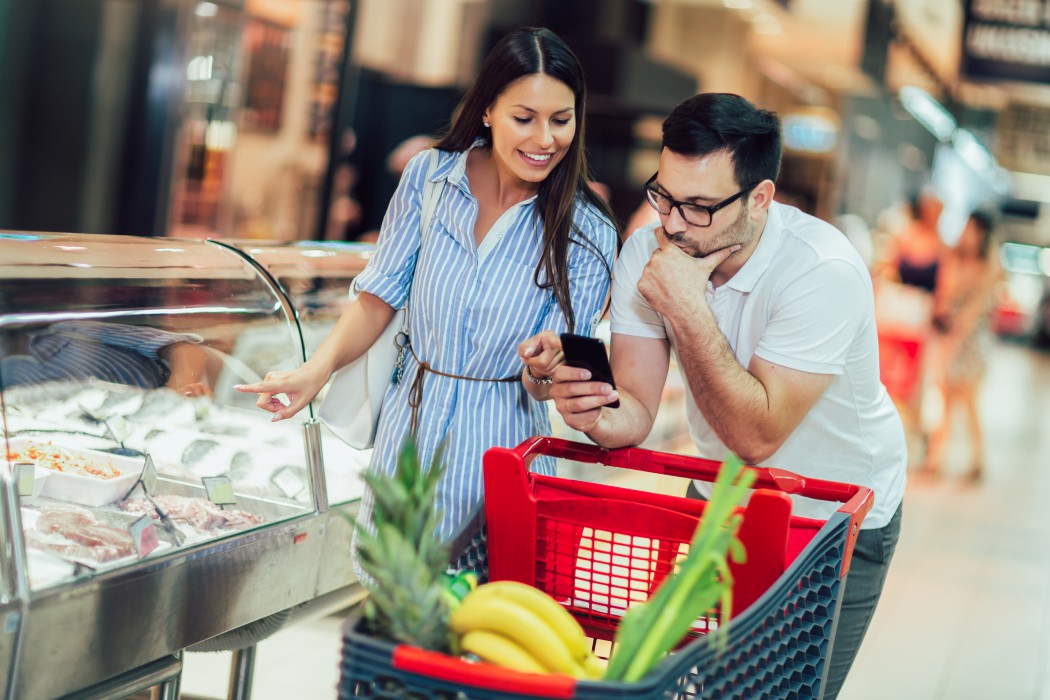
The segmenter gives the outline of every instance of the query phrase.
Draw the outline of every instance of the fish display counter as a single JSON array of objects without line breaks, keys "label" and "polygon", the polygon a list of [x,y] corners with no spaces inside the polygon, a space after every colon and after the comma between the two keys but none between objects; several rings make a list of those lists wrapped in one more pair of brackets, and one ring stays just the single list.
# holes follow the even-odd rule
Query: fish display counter
[{"label": "fish display counter", "polygon": [[0,559],[0,698],[118,697],[159,685],[163,697],[176,697],[183,651],[270,619],[284,620],[313,604],[351,599],[359,593],[350,562],[350,523],[364,487],[358,477],[371,456],[329,436],[309,408],[291,419],[274,423],[238,385],[258,381],[269,371],[298,367],[335,321],[364,251],[337,250],[339,270],[324,269],[332,255],[303,254],[323,247],[250,252],[242,245],[212,241],[0,232],[0,449],[4,450],[0,530],[5,547]]}]

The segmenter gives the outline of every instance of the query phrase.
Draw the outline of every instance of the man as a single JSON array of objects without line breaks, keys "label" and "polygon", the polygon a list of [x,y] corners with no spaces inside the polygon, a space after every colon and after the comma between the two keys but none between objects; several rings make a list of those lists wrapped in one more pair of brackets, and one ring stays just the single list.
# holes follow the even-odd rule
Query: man
[{"label": "man", "polygon": [[[567,424],[608,448],[639,444],[651,431],[673,350],[688,388],[687,411],[691,434],[701,456],[721,460],[730,449],[750,464],[787,469],[815,477],[866,485],[875,490],[875,502],[856,544],[833,649],[825,698],[836,698],[870,621],[898,538],[906,465],[905,439],[899,416],[880,381],[872,286],[869,272],[847,238],[830,225],[772,200],[782,152],[779,118],[731,94],[700,94],[679,105],[664,122],[659,169],[646,185],[646,198],[659,215],[659,223],[642,228],[627,240],[616,266],[612,302],[611,362],[618,387],[589,381],[587,371],[559,365],[550,393]],[[795,499],[794,513],[827,519],[837,505]],[[615,409],[605,406],[618,397],[622,405]]]}]

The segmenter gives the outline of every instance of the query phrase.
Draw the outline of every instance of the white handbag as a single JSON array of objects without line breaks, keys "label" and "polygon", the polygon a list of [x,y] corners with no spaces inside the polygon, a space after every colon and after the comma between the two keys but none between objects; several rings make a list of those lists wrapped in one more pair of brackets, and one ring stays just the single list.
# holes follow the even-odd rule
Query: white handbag
[{"label": "white handbag", "polygon": [[[400,372],[404,361],[404,344],[398,340],[400,335],[408,336],[408,311],[412,287],[403,307],[396,311],[390,322],[376,341],[361,357],[337,371],[332,378],[318,414],[321,421],[339,438],[355,449],[369,449],[373,445],[383,400],[395,372]],[[429,165],[421,196],[420,241],[420,257],[422,253],[422,243],[445,181],[431,184],[430,179],[438,159],[438,149],[431,149]],[[352,286],[351,297],[357,296]]]}]

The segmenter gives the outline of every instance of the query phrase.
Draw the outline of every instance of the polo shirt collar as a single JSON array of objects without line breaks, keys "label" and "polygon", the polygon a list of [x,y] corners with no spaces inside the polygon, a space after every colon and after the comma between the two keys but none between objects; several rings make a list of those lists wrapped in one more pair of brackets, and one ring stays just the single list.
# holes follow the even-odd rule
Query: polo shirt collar
[{"label": "polo shirt collar", "polygon": [[726,282],[726,286],[743,293],[748,293],[752,291],[759,280],[772,263],[781,245],[783,238],[783,222],[779,203],[772,202],[769,208],[765,225],[758,244],[751,256],[734,276]]}]

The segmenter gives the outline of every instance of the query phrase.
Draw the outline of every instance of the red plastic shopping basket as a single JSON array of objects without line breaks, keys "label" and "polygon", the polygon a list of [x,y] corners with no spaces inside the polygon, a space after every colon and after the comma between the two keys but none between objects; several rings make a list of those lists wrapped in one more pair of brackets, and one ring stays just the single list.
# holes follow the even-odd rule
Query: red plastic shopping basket
[{"label": "red plastic shopping basket", "polygon": [[886,326],[879,326],[878,338],[880,378],[891,398],[899,404],[907,406],[916,398],[916,393],[921,390],[921,386],[924,352],[927,345],[926,333],[910,328]]},{"label": "red plastic shopping basket", "polygon": [[[734,616],[721,651],[701,636],[721,623],[717,609],[693,626],[700,637],[683,646],[638,683],[578,681],[567,676],[524,674],[373,639],[351,624],[345,630],[340,697],[393,697],[494,699],[499,698],[820,698],[844,581],[860,524],[873,504],[873,492],[865,487],[807,478],[778,469],[757,469],[756,489],[744,510],[740,537],[747,549],[748,561],[734,569]],[[529,473],[526,467],[538,454],[713,482],[721,465],[711,461],[635,448],[611,450],[550,438],[534,438],[513,449],[494,448],[485,453],[485,507],[454,542],[457,568],[474,568],[482,579],[523,581],[550,593],[578,619],[600,652],[608,650],[621,614],[631,604],[644,601],[685,553],[705,504],[701,501]],[[791,515],[789,494],[844,504],[826,522]]]}]

